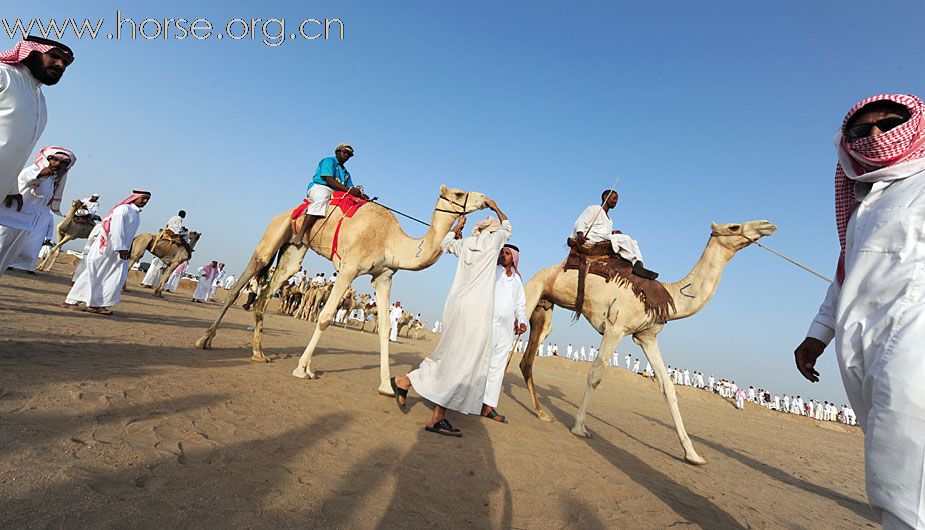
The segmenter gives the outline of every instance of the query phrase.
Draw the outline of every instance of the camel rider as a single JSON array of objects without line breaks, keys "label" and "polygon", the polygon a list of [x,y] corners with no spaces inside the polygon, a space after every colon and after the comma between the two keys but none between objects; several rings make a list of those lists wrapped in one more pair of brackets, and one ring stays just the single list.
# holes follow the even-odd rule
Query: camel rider
[{"label": "camel rider", "polygon": [[307,189],[307,195],[311,203],[305,211],[305,219],[301,226],[297,226],[291,241],[292,244],[301,244],[305,235],[309,233],[312,226],[316,220],[325,217],[331,196],[334,191],[342,191],[364,199],[369,199],[360,189],[354,186],[350,175],[344,165],[354,154],[354,150],[349,144],[341,143],[335,149],[335,156],[322,159],[319,163],[313,178]]},{"label": "camel rider", "polygon": [[572,236],[582,246],[585,242],[596,243],[610,240],[614,253],[632,263],[633,267],[633,274],[640,277],[653,280],[657,278],[659,274],[644,267],[642,255],[637,242],[618,230],[613,230],[613,222],[609,214],[610,210],[616,207],[619,199],[617,191],[607,189],[601,195],[602,201],[601,205],[592,205],[584,210],[575,223]]},{"label": "camel rider", "polygon": [[99,195],[95,193],[88,197],[80,200],[82,204],[75,213],[75,217],[79,217],[78,221],[82,221],[88,223],[101,220],[98,214],[99,206]]},{"label": "camel rider", "polygon": [[189,231],[183,224],[186,214],[185,210],[180,210],[177,215],[169,218],[164,228],[181,237],[185,243],[189,243]]}]

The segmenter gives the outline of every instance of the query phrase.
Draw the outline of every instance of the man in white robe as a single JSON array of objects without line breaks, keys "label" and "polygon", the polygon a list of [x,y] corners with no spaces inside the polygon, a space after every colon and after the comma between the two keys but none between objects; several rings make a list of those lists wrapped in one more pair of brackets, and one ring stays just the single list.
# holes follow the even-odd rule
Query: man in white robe
[{"label": "man in white robe", "polygon": [[56,146],[47,146],[40,150],[33,163],[21,169],[16,180],[16,191],[20,199],[18,213],[15,208],[0,206],[0,216],[21,214],[31,216],[33,222],[31,226],[20,228],[12,226],[0,225],[0,274],[1,276],[19,255],[24,243],[31,233],[41,231],[40,237],[44,240],[47,230],[48,217],[52,211],[61,215],[60,206],[68,171],[76,162],[76,156],[68,149]]},{"label": "man in white robe", "polygon": [[631,354],[627,353],[624,360],[626,369],[629,370],[631,366]]},{"label": "man in white robe", "polygon": [[[21,209],[23,199],[18,188],[17,176],[26,164],[29,157],[44,129],[47,121],[46,105],[41,85],[53,85],[59,82],[68,66],[74,61],[74,55],[70,48],[60,43],[46,39],[30,36],[9,50],[0,53],[0,203],[15,210]],[[17,220],[4,216],[2,225],[25,230],[22,219]],[[52,210],[59,211],[59,204],[50,204]]]},{"label": "man in white robe", "polygon": [[640,359],[638,358],[637,357],[634,361],[633,367],[632,371],[638,374],[640,369]]},{"label": "man in white robe", "polygon": [[392,380],[399,407],[404,408],[407,389],[412,386],[419,395],[435,404],[433,413],[425,425],[427,431],[450,436],[462,436],[446,419],[447,408],[467,414],[479,414],[482,408],[492,348],[492,336],[497,257],[502,247],[511,237],[512,229],[507,217],[493,201],[486,199],[485,205],[496,213],[501,222],[491,219],[479,223],[470,238],[460,238],[464,219],[441,242],[442,249],[459,257],[456,275],[444,308],[444,329],[434,353],[424,360],[418,369]]},{"label": "man in white robe", "polygon": [[688,369],[684,369],[683,374],[683,380],[682,384],[686,386],[691,386],[691,384],[690,373]]},{"label": "man in white robe", "polygon": [[586,208],[575,222],[571,236],[580,244],[610,241],[614,253],[633,264],[633,274],[648,279],[656,279],[658,274],[644,267],[642,254],[636,241],[618,230],[613,230],[613,221],[608,212],[618,204],[618,193],[613,190],[605,190],[601,196],[602,200],[601,204],[595,204]]},{"label": "man in white robe", "polygon": [[398,327],[403,314],[403,312],[400,301],[396,301],[394,305],[390,308],[389,313],[390,328],[389,341],[393,342],[397,341]]},{"label": "man in white robe", "polygon": [[90,196],[80,199],[82,205],[75,211],[75,216],[87,218],[91,220],[100,220],[98,215],[99,209],[99,195],[95,193]]},{"label": "man in white robe", "polygon": [[175,234],[180,234],[183,230],[183,224],[186,216],[186,212],[184,210],[180,210],[177,215],[170,217],[165,225],[165,228],[171,230]]},{"label": "man in white robe", "polygon": [[[518,269],[519,257],[519,249],[513,245],[505,244],[499,254],[494,292],[494,308],[492,330],[492,349],[481,415],[506,424],[507,418],[497,412],[504,375],[515,338],[526,331],[525,296],[521,277]],[[547,352],[551,351],[551,346],[547,346]]]},{"label": "man in white robe", "polygon": [[925,379],[925,356],[921,355],[925,338],[925,276],[922,267],[925,256],[925,138],[925,102],[911,94],[878,95],[861,101],[849,111],[835,137],[838,162],[835,181],[836,221],[842,250],[834,279],[804,341],[793,351],[798,371],[812,383],[820,378],[814,363],[833,339],[845,389],[865,436],[865,481],[869,501],[885,528],[925,528],[925,395],[920,382]]},{"label": "man in white robe", "polygon": [[43,213],[42,219],[38,225],[26,235],[18,254],[10,264],[10,268],[34,274],[36,264],[39,259],[43,259],[42,250],[46,249],[45,255],[48,255],[48,250],[53,246],[53,242],[56,236],[56,225],[53,215],[49,209]]},{"label": "man in white robe", "polygon": [[162,277],[163,273],[167,269],[167,264],[155,256],[152,260],[146,273],[141,283],[141,285],[147,288],[152,288],[159,283]]},{"label": "man in white robe", "polygon": [[169,292],[175,292],[178,287],[180,279],[182,279],[183,275],[189,266],[189,261],[184,261],[174,269],[173,273],[170,276],[165,284],[164,289]]},{"label": "man in white robe", "polygon": [[151,195],[148,191],[134,190],[132,194],[113,208],[100,224],[100,231],[92,247],[84,258],[85,268],[77,278],[66,298],[63,307],[76,308],[79,302],[85,304],[85,311],[102,315],[112,315],[111,307],[119,303],[122,289],[127,278],[131,245],[140,223],[140,211],[149,201]]},{"label": "man in white robe", "polygon": [[566,353],[566,357],[570,359],[573,359],[574,352],[573,351],[573,347],[571,343],[570,342],[567,346]]},{"label": "man in white robe", "polygon": [[234,275],[229,275],[224,279],[222,287],[227,290],[231,290],[233,288],[236,279]]},{"label": "man in white robe", "polygon": [[211,287],[209,294],[209,301],[215,301],[215,297],[217,290],[221,285],[221,283],[227,273],[224,263],[218,263],[218,270],[216,275],[212,282]]},{"label": "man in white robe", "polygon": [[212,260],[209,264],[198,269],[199,276],[197,285],[192,297],[192,302],[204,303],[208,301],[212,288],[212,284],[218,275],[218,261]]}]

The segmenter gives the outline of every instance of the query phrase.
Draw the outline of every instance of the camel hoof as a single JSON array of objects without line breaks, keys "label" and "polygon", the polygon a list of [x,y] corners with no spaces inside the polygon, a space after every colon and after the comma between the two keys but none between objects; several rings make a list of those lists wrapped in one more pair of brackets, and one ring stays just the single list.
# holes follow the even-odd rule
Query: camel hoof
[{"label": "camel hoof", "polygon": [[267,357],[262,354],[258,353],[254,353],[250,359],[252,362],[267,363],[271,362],[270,358]]},{"label": "camel hoof", "polygon": [[292,375],[301,379],[314,379],[316,378],[315,374],[307,370],[307,367],[298,366],[293,370]]},{"label": "camel hoof", "polygon": [[541,410],[536,412],[539,419],[546,422],[550,422],[550,423],[554,421],[554,418],[544,411]]},{"label": "camel hoof", "polygon": [[571,431],[573,434],[579,437],[586,438],[590,439],[591,437],[590,433],[586,430],[584,426],[577,426],[571,429]]},{"label": "camel hoof", "polygon": [[211,337],[205,335],[196,341],[195,346],[200,349],[206,350],[211,349]]},{"label": "camel hoof", "polygon": [[378,393],[382,395],[390,397],[394,397],[395,395],[391,387],[391,383],[387,381],[380,384],[378,388]]},{"label": "camel hoof", "polygon": [[707,464],[707,460],[695,453],[691,455],[685,455],[685,461],[693,465],[703,465]]}]

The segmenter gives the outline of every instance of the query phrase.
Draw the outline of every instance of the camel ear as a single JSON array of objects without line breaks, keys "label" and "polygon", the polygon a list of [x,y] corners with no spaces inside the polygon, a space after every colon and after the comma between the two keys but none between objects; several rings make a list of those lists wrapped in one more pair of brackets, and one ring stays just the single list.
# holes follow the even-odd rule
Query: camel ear
[{"label": "camel ear", "polygon": [[719,226],[717,223],[713,222],[711,222],[711,231],[715,233],[718,230]]},{"label": "camel ear", "polygon": [[441,184],[440,190],[440,194],[443,195],[445,194],[447,190],[447,186],[445,184]]}]

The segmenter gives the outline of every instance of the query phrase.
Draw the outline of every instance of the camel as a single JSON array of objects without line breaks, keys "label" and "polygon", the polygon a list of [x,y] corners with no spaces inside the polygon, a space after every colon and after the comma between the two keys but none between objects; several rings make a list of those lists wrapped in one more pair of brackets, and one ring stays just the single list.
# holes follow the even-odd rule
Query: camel
[{"label": "camel", "polygon": [[166,238],[158,238],[159,234],[147,233],[137,235],[133,240],[130,253],[129,264],[130,268],[144,256],[145,252],[150,252],[168,265],[162,275],[159,283],[154,290],[154,296],[163,298],[162,291],[174,270],[182,263],[191,259],[191,252],[202,235],[198,232],[192,231],[189,234],[189,250],[179,243]]},{"label": "camel", "polygon": [[[256,301],[254,309],[255,324],[252,361],[269,362],[262,350],[263,315],[268,296],[279,288],[283,280],[298,271],[309,248],[332,263],[338,272],[330,297],[338,301],[358,276],[369,275],[379,303],[378,308],[380,355],[380,380],[378,391],[385,395],[393,395],[389,379],[388,311],[392,276],[399,270],[421,270],[434,264],[442,254],[441,243],[457,218],[484,208],[487,198],[481,193],[448,188],[442,184],[432,216],[430,227],[424,237],[416,239],[405,234],[393,213],[372,202],[358,209],[352,217],[346,218],[339,207],[330,206],[326,218],[317,222],[299,245],[288,244],[293,230],[290,209],[272,219],[244,271],[233,287],[217,319],[197,342],[196,346],[205,349],[210,347],[218,326],[227,311],[251,277],[270,266],[277,257],[276,269],[269,281],[269,288],[264,290]],[[317,376],[311,368],[311,358],[323,333],[331,323],[337,304],[326,304],[320,313],[315,330],[293,373],[296,377],[313,379]],[[333,253],[334,233],[339,233],[337,254]]]},{"label": "camel", "polygon": [[334,286],[334,283],[326,283],[316,287],[314,291],[310,306],[306,310],[304,314],[304,319],[317,322],[321,311],[326,304],[330,296]]},{"label": "camel", "polygon": [[349,327],[350,316],[355,309],[361,311],[361,326],[365,324],[366,308],[369,304],[372,297],[369,293],[364,293],[352,299],[353,301],[350,307],[343,307],[348,310],[343,323],[345,327]]},{"label": "camel", "polygon": [[409,327],[408,333],[408,337],[414,340],[419,340],[423,334],[424,330],[424,324],[419,320],[415,319]]},{"label": "camel", "polygon": [[337,305],[337,310],[335,314],[341,310],[345,310],[343,322],[342,323],[343,327],[347,328],[347,321],[352,310],[356,303],[355,296],[355,291],[353,288],[349,288],[345,293],[343,297]]},{"label": "camel", "polygon": [[44,271],[49,271],[54,264],[63,245],[73,240],[88,238],[93,229],[96,225],[92,222],[83,222],[75,220],[76,211],[83,206],[82,200],[74,200],[63,220],[59,222],[57,226],[58,238],[58,243],[51,248],[49,253],[39,266],[39,270]]},{"label": "camel", "polygon": [[[677,282],[663,284],[673,299],[673,305],[663,317],[646,312],[644,305],[625,281],[609,281],[592,274],[587,274],[584,305],[581,313],[603,337],[599,349],[602,354],[597,356],[588,372],[584,397],[577,413],[572,433],[582,437],[591,437],[584,424],[592,391],[600,384],[608,356],[603,352],[613,352],[625,336],[632,335],[634,342],[641,346],[655,373],[660,389],[666,400],[687,462],[698,465],[706,464],[706,460],[697,454],[684,427],[674,387],[670,380],[656,339],[666,322],[693,316],[708,303],[714,294],[724,269],[735,253],[761,238],[773,234],[778,228],[764,219],[738,224],[712,225],[711,233],[703,254],[686,277]],[[540,406],[536,393],[533,376],[533,367],[538,345],[550,334],[553,306],[574,310],[577,290],[578,270],[565,270],[562,263],[538,271],[525,286],[526,311],[530,318],[529,342],[520,364],[537,415],[541,420],[554,421]]]},{"label": "camel", "polygon": [[[365,332],[365,325],[367,321],[367,316],[373,316],[378,314],[377,309],[377,304],[374,302],[367,302],[363,310],[363,319],[362,324],[360,330]],[[378,333],[378,319],[374,319],[374,326],[373,333]]]}]

